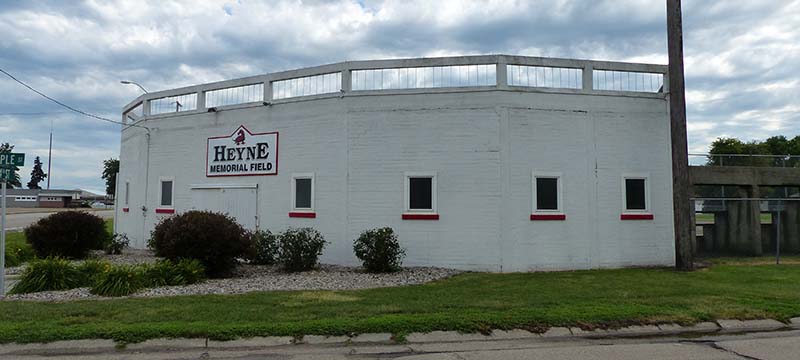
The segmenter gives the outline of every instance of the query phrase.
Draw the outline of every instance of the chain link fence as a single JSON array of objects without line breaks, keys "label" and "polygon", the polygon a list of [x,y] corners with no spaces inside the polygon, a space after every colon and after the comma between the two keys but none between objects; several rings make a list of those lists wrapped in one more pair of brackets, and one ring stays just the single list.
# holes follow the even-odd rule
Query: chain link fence
[{"label": "chain link fence", "polygon": [[800,198],[787,197],[779,198],[757,198],[713,197],[711,198],[696,198],[692,200],[695,212],[696,236],[696,251],[702,257],[731,256],[774,256],[776,263],[780,263],[781,256],[795,256],[800,254]]}]

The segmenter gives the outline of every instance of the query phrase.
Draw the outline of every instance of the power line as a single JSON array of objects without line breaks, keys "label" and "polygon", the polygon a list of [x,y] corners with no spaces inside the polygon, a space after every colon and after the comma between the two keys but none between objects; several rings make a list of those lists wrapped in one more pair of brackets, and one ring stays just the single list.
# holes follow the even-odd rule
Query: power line
[{"label": "power line", "polygon": [[71,113],[68,111],[54,111],[50,112],[14,112],[0,113],[0,116],[36,116],[47,115],[60,114],[64,114]]},{"label": "power line", "polygon": [[0,72],[1,72],[13,80],[46,99],[51,101],[71,111],[88,117],[107,122],[121,125],[129,127],[139,127],[150,130],[148,128],[143,126],[132,124],[126,124],[123,122],[110,119],[97,115],[89,113],[73,107],[51,97],[41,92],[22,81],[18,79],[0,67]]}]

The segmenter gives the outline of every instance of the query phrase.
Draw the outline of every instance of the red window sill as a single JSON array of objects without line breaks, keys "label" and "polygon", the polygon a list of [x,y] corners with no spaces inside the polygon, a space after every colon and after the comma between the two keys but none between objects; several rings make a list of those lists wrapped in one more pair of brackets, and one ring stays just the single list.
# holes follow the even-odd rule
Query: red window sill
[{"label": "red window sill", "polygon": [[653,220],[654,218],[653,214],[621,214],[620,217],[621,220]]},{"label": "red window sill", "polygon": [[173,214],[175,213],[175,209],[160,208],[156,208],[155,211],[155,213],[160,214]]},{"label": "red window sill", "polygon": [[562,221],[566,220],[566,215],[564,214],[531,214],[530,216],[530,220],[533,221]]},{"label": "red window sill", "polygon": [[129,209],[128,207],[124,207],[123,209],[122,207],[122,211],[127,213],[128,211],[129,213]]},{"label": "red window sill", "polygon": [[407,214],[402,214],[402,219],[405,220],[439,220],[439,214],[413,214],[405,213]]},{"label": "red window sill", "polygon": [[292,218],[316,218],[316,213],[314,212],[289,212],[288,215]]}]

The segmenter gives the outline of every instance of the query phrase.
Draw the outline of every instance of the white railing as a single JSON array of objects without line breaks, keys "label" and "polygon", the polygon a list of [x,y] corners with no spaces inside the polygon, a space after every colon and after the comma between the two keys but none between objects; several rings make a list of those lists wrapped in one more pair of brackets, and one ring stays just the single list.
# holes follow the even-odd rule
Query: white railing
[{"label": "white railing", "polygon": [[634,92],[646,92],[655,93],[659,92],[663,84],[663,74],[659,73],[640,72],[605,70],[594,70],[593,81],[593,89],[598,90],[627,91]]},{"label": "white railing", "polygon": [[168,116],[175,113],[187,113],[223,110],[227,107],[262,105],[317,98],[402,92],[493,91],[580,93],[663,98],[668,89],[665,79],[668,66],[644,64],[499,55],[470,56],[345,62],[287,71],[144,94],[123,108],[123,122],[133,122],[153,116]]},{"label": "white railing", "polygon": [[277,81],[272,82],[272,88],[273,100],[283,99],[295,97],[316,95],[323,94],[338,93],[341,89],[341,72],[309,76]]},{"label": "white railing", "polygon": [[207,108],[256,102],[262,102],[264,98],[264,94],[263,93],[264,87],[263,83],[258,83],[252,84],[213,90],[207,91],[205,93],[205,105]]},{"label": "white railing", "polygon": [[508,64],[507,69],[508,86],[567,89],[582,89],[583,69],[541,66],[515,65]]},{"label": "white railing", "polygon": [[168,96],[149,100],[148,102],[150,106],[149,109],[151,115],[176,112],[190,111],[197,109],[197,101],[198,93],[192,93],[190,94],[185,94],[173,96]]},{"label": "white railing", "polygon": [[351,89],[355,91],[375,90],[417,89],[434,88],[496,86],[496,64],[478,64],[476,65],[462,65],[392,68],[359,70],[353,70],[351,77]]}]

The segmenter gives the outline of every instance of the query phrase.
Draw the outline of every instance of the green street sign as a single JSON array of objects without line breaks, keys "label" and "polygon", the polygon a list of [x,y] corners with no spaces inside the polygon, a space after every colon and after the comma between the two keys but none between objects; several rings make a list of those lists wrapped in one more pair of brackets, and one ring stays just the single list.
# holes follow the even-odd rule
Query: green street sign
[{"label": "green street sign", "polygon": [[14,169],[6,168],[0,168],[0,181],[13,181],[15,178],[15,171]]},{"label": "green street sign", "polygon": [[23,153],[18,153],[2,152],[0,155],[0,166],[4,167],[9,166],[14,166],[19,167],[24,166],[25,154]]}]

